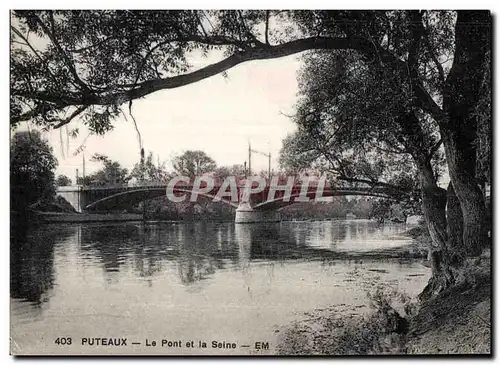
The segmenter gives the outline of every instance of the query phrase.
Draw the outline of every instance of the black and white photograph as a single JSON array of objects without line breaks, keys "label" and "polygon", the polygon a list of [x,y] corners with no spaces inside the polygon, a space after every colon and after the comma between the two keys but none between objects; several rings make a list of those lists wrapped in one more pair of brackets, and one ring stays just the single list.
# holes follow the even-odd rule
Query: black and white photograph
[{"label": "black and white photograph", "polygon": [[262,357],[470,355],[492,357],[493,136],[494,10],[478,10],[214,10],[27,10],[7,10],[9,20],[9,138],[10,246],[10,256],[9,347],[11,356],[237,356]]}]

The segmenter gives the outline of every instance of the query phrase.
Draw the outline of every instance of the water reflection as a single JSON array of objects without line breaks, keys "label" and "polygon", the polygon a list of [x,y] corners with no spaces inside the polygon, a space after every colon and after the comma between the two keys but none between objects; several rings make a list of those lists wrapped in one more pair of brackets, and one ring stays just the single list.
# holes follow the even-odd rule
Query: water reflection
[{"label": "water reflection", "polygon": [[250,225],[241,224],[235,226],[236,238],[240,245],[240,259],[249,260],[278,260],[285,259],[288,252],[289,252],[298,246],[299,242],[294,234],[288,230],[283,229],[281,225],[272,224]]},{"label": "water reflection", "polygon": [[150,277],[161,271],[164,261],[173,261],[177,263],[179,277],[182,283],[187,284],[207,278],[214,273],[216,269],[224,269],[226,259],[231,263],[238,262],[238,251],[234,237],[234,228],[225,226],[215,226],[199,223],[186,225],[181,224],[159,225],[144,225],[140,224],[128,225],[88,226],[82,227],[82,251],[94,256],[102,263],[106,272],[119,272],[122,267],[131,264],[139,277]]},{"label": "water reflection", "polygon": [[405,226],[382,227],[370,222],[283,222],[279,224],[246,225],[202,223],[192,224],[106,224],[58,226],[49,225],[30,230],[11,231],[11,337],[26,353],[45,354],[78,351],[75,346],[69,350],[44,339],[56,338],[65,332],[76,337],[97,336],[122,336],[191,339],[214,339],[222,337],[241,343],[253,343],[263,339],[271,341],[277,325],[289,324],[296,314],[334,305],[366,308],[366,290],[376,285],[397,286],[412,295],[421,291],[428,279],[428,269],[418,263],[389,261],[349,260],[369,249],[389,247],[406,242],[398,234]]},{"label": "water reflection", "polygon": [[229,246],[229,242],[224,240],[220,229],[210,229],[206,224],[200,223],[182,227],[184,240],[179,245],[179,256],[177,260],[177,264],[179,276],[183,284],[190,284],[196,281],[204,280],[215,273],[216,269],[223,269],[225,265],[223,259],[230,257],[237,257],[237,252],[235,247],[234,240]]},{"label": "water reflection", "polygon": [[82,254],[97,258],[107,273],[119,272],[122,267],[132,266],[139,277],[150,277],[161,271],[165,261],[175,261],[180,282],[186,285],[210,278],[218,269],[246,267],[253,260],[280,261],[295,259],[323,259],[327,257],[340,258],[334,250],[337,243],[346,237],[346,225],[331,226],[330,222],[312,222],[315,226],[300,224],[292,229],[289,224],[262,224],[258,225],[210,224],[205,223],[149,225],[138,224],[95,226],[82,226],[81,246]]},{"label": "water reflection", "polygon": [[[350,252],[408,243],[406,239],[395,236],[405,226],[379,226],[373,222],[353,221],[335,222],[284,222],[280,224],[238,225],[227,223],[214,224],[208,223],[180,224],[124,224],[56,226],[46,226],[33,230],[14,230],[11,240],[11,297],[23,299],[38,305],[49,298],[47,294],[54,285],[54,271],[57,266],[74,265],[84,267],[100,267],[107,284],[118,284],[130,274],[145,281],[152,287],[154,278],[174,267],[177,279],[184,286],[204,282],[220,270],[240,270],[248,267],[252,261],[272,262],[302,259],[309,261],[316,260],[349,258]],[[53,262],[55,249],[58,257],[57,263]]]},{"label": "water reflection", "polygon": [[39,306],[48,300],[50,291],[54,283],[54,243],[58,241],[62,242],[70,238],[75,239],[76,227],[61,226],[56,230],[45,227],[40,227],[35,229],[24,226],[12,226],[10,240],[10,294],[12,298],[20,299],[30,302],[35,306]]}]

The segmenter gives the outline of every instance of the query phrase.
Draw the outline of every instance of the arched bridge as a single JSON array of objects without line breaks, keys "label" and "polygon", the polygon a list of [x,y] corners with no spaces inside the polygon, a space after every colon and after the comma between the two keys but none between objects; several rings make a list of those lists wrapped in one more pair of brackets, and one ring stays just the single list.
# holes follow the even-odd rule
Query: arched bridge
[{"label": "arched bridge", "polygon": [[[143,201],[165,196],[167,192],[167,184],[150,184],[133,186],[121,185],[99,186],[75,186],[59,187],[56,194],[63,197],[79,212],[86,211],[99,212],[123,210],[130,209]],[[263,212],[274,211],[292,203],[318,199],[324,199],[335,196],[359,195],[397,199],[399,193],[386,188],[337,188],[325,186],[320,192],[315,185],[308,186],[306,190],[299,184],[294,185],[287,195],[284,190],[273,189],[271,198],[269,195],[272,188],[268,181],[265,187],[259,192],[251,193],[244,209]],[[196,193],[194,200],[201,199],[215,200],[219,193],[221,203],[229,204],[235,208],[241,207],[244,185],[237,185],[237,192],[231,196],[229,188],[220,193],[221,185],[216,185],[210,190],[206,192],[199,192],[193,189],[193,184],[176,184],[171,192],[176,198],[188,200]]]}]

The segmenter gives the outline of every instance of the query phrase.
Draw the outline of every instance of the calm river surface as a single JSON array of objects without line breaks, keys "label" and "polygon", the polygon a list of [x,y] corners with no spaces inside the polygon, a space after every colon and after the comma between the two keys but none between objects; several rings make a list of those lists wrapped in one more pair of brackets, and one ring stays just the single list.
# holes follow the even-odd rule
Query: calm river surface
[{"label": "calm river surface", "polygon": [[[418,261],[356,259],[356,255],[375,249],[397,247],[409,244],[411,240],[397,234],[407,229],[405,225],[382,225],[362,220],[342,221],[282,222],[274,224],[248,225],[230,223],[156,224],[144,225],[140,223],[53,225],[45,225],[13,238],[11,244],[11,347],[13,354],[254,354],[273,354],[279,329],[304,316],[305,312],[338,304],[365,311],[368,304],[366,293],[378,285],[393,286],[413,296],[423,289],[429,277],[430,271]],[[82,339],[96,337],[127,338],[127,347],[90,347],[82,344]],[[236,343],[236,349],[212,349],[212,341]],[[183,342],[180,348],[161,347],[161,340]],[[72,345],[55,344],[56,338],[71,337]],[[269,342],[269,350],[255,350],[255,342]],[[158,342],[156,347],[146,347],[146,340]],[[200,340],[207,343],[207,349],[199,349]],[[191,340],[195,349],[186,346]]]}]

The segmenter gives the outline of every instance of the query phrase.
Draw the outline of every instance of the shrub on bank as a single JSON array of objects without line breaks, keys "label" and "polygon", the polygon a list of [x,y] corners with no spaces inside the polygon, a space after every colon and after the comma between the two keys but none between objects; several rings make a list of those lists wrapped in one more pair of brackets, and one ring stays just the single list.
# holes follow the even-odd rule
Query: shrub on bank
[{"label": "shrub on bank", "polygon": [[75,213],[76,211],[70,203],[60,196],[56,196],[55,198],[50,201],[39,201],[29,206],[30,211],[49,212],[56,212]]},{"label": "shrub on bank", "polygon": [[373,311],[367,315],[340,316],[333,314],[321,319],[321,326],[309,326],[304,323],[296,323],[279,337],[278,354],[283,355],[356,355],[379,354],[401,354],[405,352],[405,336],[408,330],[410,317],[416,314],[418,306],[416,301],[412,300],[408,295],[392,290],[379,289],[372,293],[368,294]]}]

